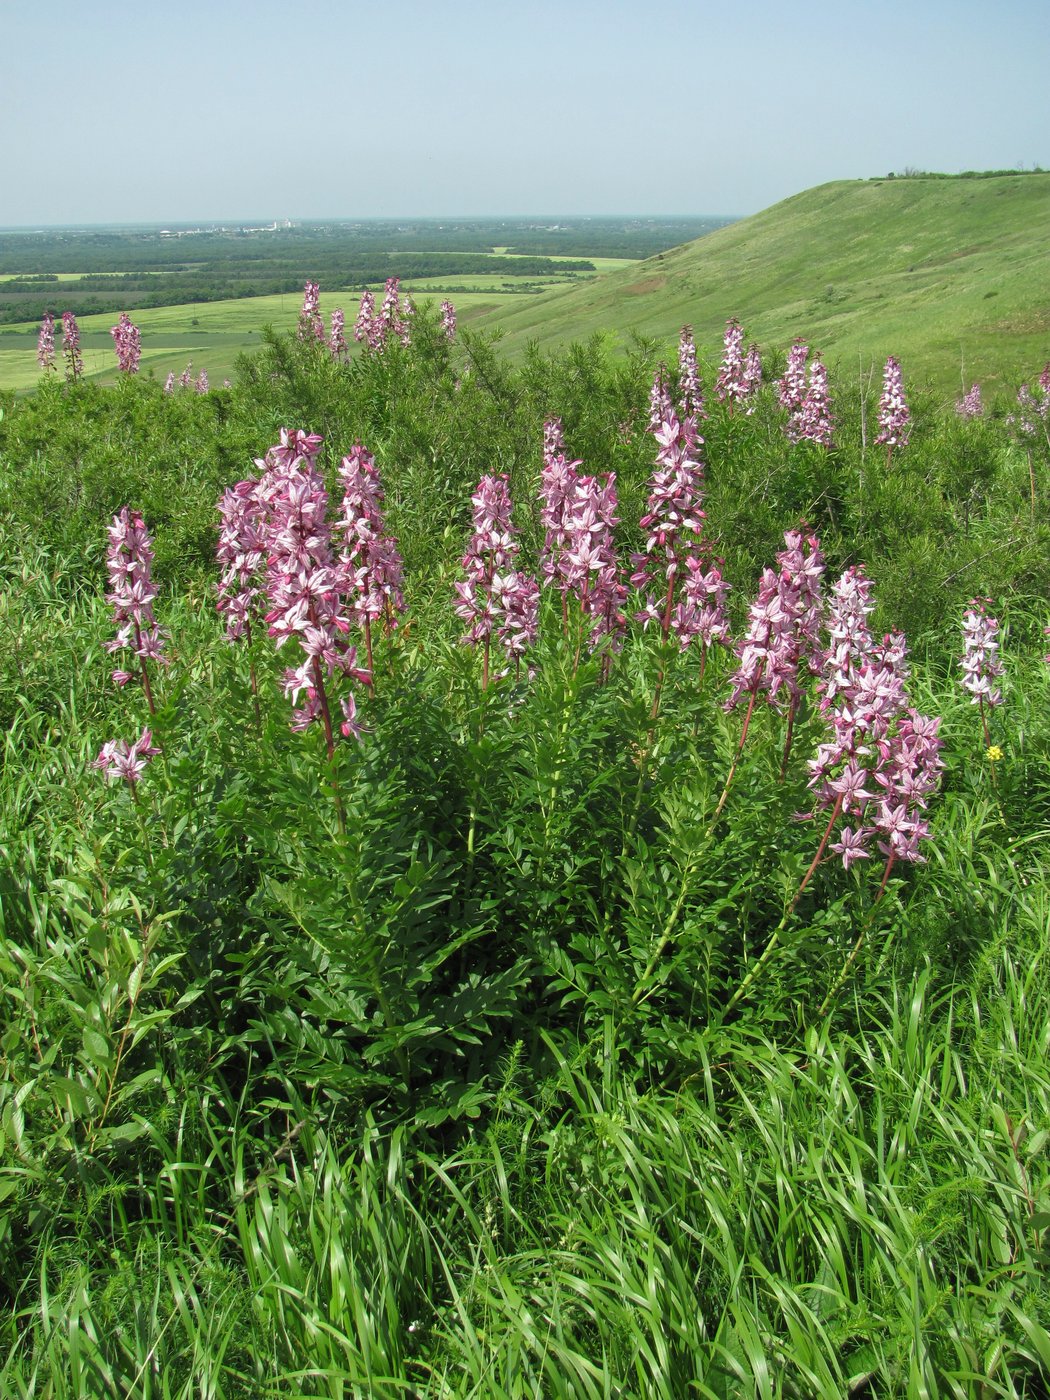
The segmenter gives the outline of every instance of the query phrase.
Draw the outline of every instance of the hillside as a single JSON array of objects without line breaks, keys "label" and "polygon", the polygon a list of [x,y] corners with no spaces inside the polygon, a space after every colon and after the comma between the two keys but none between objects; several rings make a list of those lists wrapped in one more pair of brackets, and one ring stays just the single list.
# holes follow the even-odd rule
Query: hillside
[{"label": "hillside", "polygon": [[505,332],[504,348],[516,355],[532,340],[546,349],[608,330],[622,342],[632,333],[670,339],[684,323],[692,323],[702,355],[717,356],[726,319],[736,315],[762,346],[785,348],[797,334],[824,352],[829,364],[852,368],[898,354],[909,377],[949,391],[958,387],[961,375],[990,389],[1014,383],[1019,366],[1038,366],[1050,357],[1050,173],[975,178],[909,178],[834,182],[806,191],[696,241],[590,282],[492,313],[478,324]]}]

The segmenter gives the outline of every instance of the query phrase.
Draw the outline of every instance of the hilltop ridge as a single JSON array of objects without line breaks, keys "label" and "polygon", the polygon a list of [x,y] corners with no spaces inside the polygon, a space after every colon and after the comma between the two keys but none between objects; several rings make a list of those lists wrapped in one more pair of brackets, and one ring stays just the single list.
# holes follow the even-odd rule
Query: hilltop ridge
[{"label": "hilltop ridge", "polygon": [[785,346],[800,335],[823,352],[827,361],[868,365],[893,353],[904,359],[908,373],[945,389],[978,379],[991,388],[1012,382],[1021,366],[1050,358],[1050,172],[974,177],[919,175],[832,182],[800,192],[757,214],[643,262],[486,317],[479,326],[504,330],[504,347],[514,355],[532,340],[545,349],[607,331],[622,341],[633,333],[669,340],[685,322],[693,325],[702,354],[717,355],[725,320],[736,315],[749,335],[765,346]]}]

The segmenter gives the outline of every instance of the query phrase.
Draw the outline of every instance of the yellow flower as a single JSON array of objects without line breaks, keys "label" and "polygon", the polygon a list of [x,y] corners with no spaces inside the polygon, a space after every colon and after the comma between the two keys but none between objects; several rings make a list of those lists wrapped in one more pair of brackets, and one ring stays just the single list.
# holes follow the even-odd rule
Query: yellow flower
[{"label": "yellow flower", "polygon": [[986,755],[989,761],[994,763],[1003,759],[1003,750],[997,745],[994,744],[987,748]]}]

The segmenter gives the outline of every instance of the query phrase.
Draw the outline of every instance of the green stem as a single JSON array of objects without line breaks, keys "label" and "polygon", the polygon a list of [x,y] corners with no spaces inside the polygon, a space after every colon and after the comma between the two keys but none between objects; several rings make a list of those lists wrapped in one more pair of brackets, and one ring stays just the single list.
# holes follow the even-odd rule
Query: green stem
[{"label": "green stem", "polygon": [[759,958],[739,985],[724,1010],[723,1017],[728,1015],[748,992],[770,960],[779,942],[779,938],[796,908],[823,855],[842,804],[842,796],[838,795],[826,828],[813,859],[795,895]]}]

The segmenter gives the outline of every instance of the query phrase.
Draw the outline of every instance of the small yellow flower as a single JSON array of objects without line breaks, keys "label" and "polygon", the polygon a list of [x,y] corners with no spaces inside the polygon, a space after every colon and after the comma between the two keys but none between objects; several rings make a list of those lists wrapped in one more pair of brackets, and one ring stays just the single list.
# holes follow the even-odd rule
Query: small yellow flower
[{"label": "small yellow flower", "polygon": [[986,755],[988,760],[993,763],[1002,760],[1004,755],[1002,749],[997,745],[994,744],[987,748]]}]

